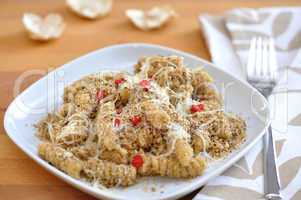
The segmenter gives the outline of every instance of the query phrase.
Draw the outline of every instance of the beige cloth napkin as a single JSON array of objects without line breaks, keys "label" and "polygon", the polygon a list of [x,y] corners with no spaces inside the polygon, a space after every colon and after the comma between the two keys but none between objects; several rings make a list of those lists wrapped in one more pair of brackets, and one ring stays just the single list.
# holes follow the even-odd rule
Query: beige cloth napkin
[{"label": "beige cloth napkin", "polygon": [[[201,15],[199,18],[204,35],[211,54],[212,60],[216,65],[231,73],[240,79],[244,79],[244,67],[247,60],[250,39],[255,36],[273,37],[276,43],[278,63],[281,67],[281,79],[277,87],[276,92],[270,99],[270,105],[273,117],[272,122],[273,134],[276,141],[277,157],[277,163],[279,167],[283,199],[301,199],[301,86],[301,7],[294,8],[285,8],[237,9],[227,12],[222,16]],[[262,142],[260,141],[257,145],[239,161],[224,173],[210,181],[199,193],[193,200],[201,200],[242,199],[246,200],[253,199],[263,199],[263,165]]]}]

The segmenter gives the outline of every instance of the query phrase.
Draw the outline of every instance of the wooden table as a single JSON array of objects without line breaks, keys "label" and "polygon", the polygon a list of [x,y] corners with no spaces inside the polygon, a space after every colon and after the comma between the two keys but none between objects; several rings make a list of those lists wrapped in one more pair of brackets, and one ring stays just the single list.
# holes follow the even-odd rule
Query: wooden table
[{"label": "wooden table", "polygon": [[[95,21],[87,21],[76,16],[67,9],[63,0],[56,1],[50,0],[2,0],[0,4],[0,93],[0,167],[0,199],[44,200],[57,199],[63,199],[86,200],[94,198],[73,188],[49,173],[29,158],[13,144],[6,134],[2,122],[7,107],[13,98],[13,89],[15,78],[28,69],[41,69],[45,70],[59,66],[77,57],[89,52],[109,45],[130,42],[145,42],[163,45],[189,52],[206,59],[210,59],[197,19],[198,14],[207,12],[217,14],[229,9],[239,7],[254,7],[294,5],[300,4],[300,0],[264,0],[248,1],[244,0],[236,1],[219,0],[213,1],[191,0],[164,0],[160,1],[124,0],[116,0],[112,12],[108,17]],[[67,28],[62,38],[56,41],[45,43],[36,42],[28,39],[21,22],[22,14],[27,11],[45,14],[51,12],[57,12],[63,15],[67,23]],[[158,4],[169,4],[173,6],[180,16],[168,26],[160,30],[149,32],[142,32],[133,27],[123,15],[126,8],[146,8]],[[25,88],[39,77],[31,77],[24,83],[23,88]],[[197,193],[195,192],[182,199],[190,199]]]}]

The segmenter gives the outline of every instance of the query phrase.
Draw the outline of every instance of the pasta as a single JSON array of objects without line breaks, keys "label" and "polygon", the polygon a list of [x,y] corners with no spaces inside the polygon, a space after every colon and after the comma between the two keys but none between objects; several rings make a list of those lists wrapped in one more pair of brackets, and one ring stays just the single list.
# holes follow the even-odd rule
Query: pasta
[{"label": "pasta", "polygon": [[38,151],[40,156],[44,159],[48,161],[52,164],[57,167],[71,176],[75,178],[80,178],[80,174],[82,169],[83,169],[83,162],[76,158],[72,153],[65,150],[53,144],[47,143],[41,143],[39,146]]},{"label": "pasta", "polygon": [[198,176],[202,174],[206,166],[206,163],[204,159],[199,156],[194,157],[188,160],[188,162],[183,165],[182,166],[181,161],[174,157],[163,157],[145,154],[146,155],[142,155],[144,162],[142,167],[138,169],[138,174],[144,176],[151,176],[149,175],[156,176],[165,176],[177,178],[190,178]]},{"label": "pasta", "polygon": [[128,186],[134,184],[136,179],[136,170],[134,167],[120,164],[121,165],[115,164],[115,163],[92,158],[86,162],[83,170],[85,175],[86,176],[92,180],[97,180],[101,183],[109,187],[110,186],[118,185],[123,186]]},{"label": "pasta", "polygon": [[225,157],[240,145],[244,141],[246,129],[245,121],[236,115],[224,112],[221,97],[213,85],[213,78],[201,68],[191,70],[185,66],[182,58],[177,56],[152,56],[141,58],[135,66],[135,74],[131,75],[124,72],[102,72],[84,77],[65,88],[63,97],[64,101],[59,110],[49,114],[37,124],[37,135],[42,141],[37,151],[41,157],[54,166],[72,177],[86,181],[92,184],[98,184],[108,187],[133,185],[141,176],[158,176],[178,178],[191,178],[202,175],[208,164],[208,155],[213,159],[219,159]]}]

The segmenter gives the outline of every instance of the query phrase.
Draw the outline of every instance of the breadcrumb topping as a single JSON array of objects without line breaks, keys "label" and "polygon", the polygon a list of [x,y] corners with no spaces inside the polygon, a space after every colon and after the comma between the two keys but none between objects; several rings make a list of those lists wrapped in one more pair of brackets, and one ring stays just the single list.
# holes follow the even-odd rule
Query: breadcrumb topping
[{"label": "breadcrumb topping", "polygon": [[227,113],[223,110],[222,101],[218,92],[212,87],[213,79],[208,73],[201,68],[192,70],[185,66],[182,56],[151,56],[141,58],[135,66],[135,75],[130,75],[123,72],[102,72],[87,76],[66,87],[63,96],[64,102],[59,110],[49,114],[37,124],[37,135],[42,141],[39,147],[39,155],[54,166],[75,178],[86,180],[94,185],[102,185],[106,187],[133,185],[140,176],[164,176],[178,178],[191,178],[202,175],[208,161],[222,158],[228,155],[244,141],[246,129],[245,121],[236,115]]}]

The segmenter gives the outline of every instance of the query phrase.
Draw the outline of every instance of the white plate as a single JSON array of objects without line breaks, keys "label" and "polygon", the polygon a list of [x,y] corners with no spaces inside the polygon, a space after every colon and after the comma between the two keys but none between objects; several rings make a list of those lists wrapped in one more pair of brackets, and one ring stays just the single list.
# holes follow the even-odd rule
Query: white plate
[{"label": "white plate", "polygon": [[[126,44],[113,46],[95,51],[68,63],[50,73],[32,85],[21,94],[10,104],[5,115],[4,122],[4,126],[10,138],[28,155],[39,164],[55,175],[79,189],[99,198],[114,199],[153,199],[174,199],[185,195],[205,184],[210,179],[220,174],[228,168],[244,155],[261,137],[268,124],[268,112],[261,112],[260,118],[258,114],[263,105],[267,105],[265,99],[249,85],[240,81],[212,64],[198,57],[179,51],[161,46],[135,43],[136,44]],[[168,178],[152,177],[141,179],[136,185],[126,188],[100,189],[92,186],[84,182],[70,177],[38,157],[37,152],[37,145],[39,142],[35,135],[35,130],[33,125],[50,111],[57,108],[61,101],[64,84],[69,84],[73,81],[79,79],[85,75],[98,72],[102,70],[123,70],[132,71],[134,62],[135,64],[140,56],[157,55],[179,55],[184,57],[184,62],[191,67],[202,66],[212,75],[218,88],[225,91],[225,106],[226,110],[238,113],[245,117],[247,121],[247,136],[246,141],[238,150],[234,152],[226,159],[214,162],[205,172],[202,176],[189,180],[180,180]],[[150,191],[154,187],[157,191]]]}]

